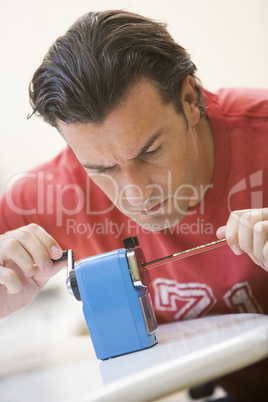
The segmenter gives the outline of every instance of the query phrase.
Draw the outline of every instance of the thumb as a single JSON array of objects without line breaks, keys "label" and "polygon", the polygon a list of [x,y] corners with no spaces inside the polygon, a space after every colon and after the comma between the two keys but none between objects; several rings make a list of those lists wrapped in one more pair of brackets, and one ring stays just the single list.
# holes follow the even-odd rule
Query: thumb
[{"label": "thumb", "polygon": [[222,239],[226,237],[226,226],[222,226],[218,228],[216,232],[216,237],[217,235],[218,239]]}]

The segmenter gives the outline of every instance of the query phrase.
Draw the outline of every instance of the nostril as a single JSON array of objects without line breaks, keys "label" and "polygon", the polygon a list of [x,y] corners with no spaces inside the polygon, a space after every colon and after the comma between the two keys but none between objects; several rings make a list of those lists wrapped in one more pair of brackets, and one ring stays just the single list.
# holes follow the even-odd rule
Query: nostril
[{"label": "nostril", "polygon": [[141,188],[137,185],[130,184],[125,187],[125,195],[129,203],[134,206],[142,205],[144,202],[145,201],[143,192]]},{"label": "nostril", "polygon": [[143,199],[139,197],[127,196],[126,197],[129,203],[133,206],[139,206],[143,205]]}]

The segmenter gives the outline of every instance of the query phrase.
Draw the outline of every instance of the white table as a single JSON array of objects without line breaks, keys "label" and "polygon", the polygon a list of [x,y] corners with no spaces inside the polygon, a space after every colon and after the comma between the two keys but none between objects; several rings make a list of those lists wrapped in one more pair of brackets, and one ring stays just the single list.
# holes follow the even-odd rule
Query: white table
[{"label": "white table", "polygon": [[101,362],[96,359],[93,354],[88,352],[87,347],[92,348],[89,337],[84,337],[84,359],[71,363],[28,372],[0,379],[0,389],[1,401],[19,402],[23,401],[32,402],[50,402],[129,401],[150,401],[218,377],[239,369],[258,361],[268,356],[268,316],[249,314],[232,315],[209,317],[164,325],[159,327],[158,336],[158,344],[149,349]]}]

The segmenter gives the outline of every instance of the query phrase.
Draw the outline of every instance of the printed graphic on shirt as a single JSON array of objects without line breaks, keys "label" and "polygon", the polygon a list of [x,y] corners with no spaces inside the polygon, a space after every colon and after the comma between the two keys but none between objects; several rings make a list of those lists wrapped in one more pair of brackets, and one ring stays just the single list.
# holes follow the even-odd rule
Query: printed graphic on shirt
[{"label": "printed graphic on shirt", "polygon": [[175,311],[174,318],[175,320],[188,319],[200,317],[208,313],[212,309],[216,302],[216,299],[211,288],[205,284],[197,283],[190,283],[182,284],[174,280],[170,280],[159,278],[152,283],[155,291],[155,306],[157,310],[168,311]]},{"label": "printed graphic on shirt", "polygon": [[234,285],[224,296],[224,300],[226,304],[230,309],[234,310],[235,308],[238,312],[243,313],[258,313],[263,314],[263,310],[257,301],[254,297],[251,289],[247,281],[242,283],[239,283]]},{"label": "printed graphic on shirt", "polygon": [[[159,278],[153,281],[155,308],[160,311],[174,311],[173,320],[183,320],[196,318],[207,315],[217,302],[217,300],[210,286],[200,283],[178,283],[178,281],[161,278]],[[226,305],[232,312],[247,313],[259,313],[263,314],[263,310],[253,295],[250,285],[246,282],[242,282],[234,285],[231,289],[224,294],[222,298]]]}]

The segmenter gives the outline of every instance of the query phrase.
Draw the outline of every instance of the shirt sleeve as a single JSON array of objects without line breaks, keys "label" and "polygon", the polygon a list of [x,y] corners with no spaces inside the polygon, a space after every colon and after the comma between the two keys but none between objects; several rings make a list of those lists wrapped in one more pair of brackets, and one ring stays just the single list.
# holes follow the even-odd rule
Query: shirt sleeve
[{"label": "shirt sleeve", "polygon": [[[6,232],[28,224],[32,220],[28,219],[30,218],[31,206],[27,206],[27,202],[25,202],[25,197],[23,187],[25,187],[26,192],[27,186],[26,180],[22,178],[18,182],[11,186],[9,186],[5,193],[1,196],[0,201],[0,235]],[[30,195],[28,191],[29,198],[30,200]]]}]

